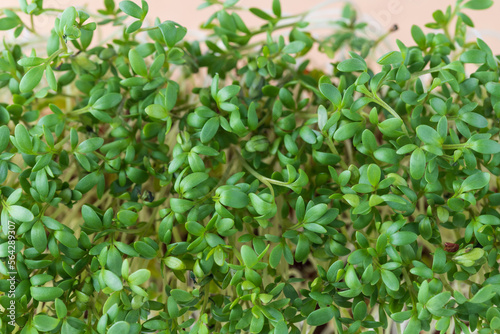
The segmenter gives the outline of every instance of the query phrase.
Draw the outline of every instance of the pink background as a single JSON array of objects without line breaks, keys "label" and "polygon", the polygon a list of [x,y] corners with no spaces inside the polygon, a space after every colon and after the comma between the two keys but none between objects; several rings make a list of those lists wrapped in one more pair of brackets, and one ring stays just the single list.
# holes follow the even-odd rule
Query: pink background
[{"label": "pink background", "polygon": [[[386,43],[381,46],[377,53],[382,54],[394,48],[396,38],[401,40],[407,44],[414,44],[411,37],[410,30],[413,23],[422,26],[432,20],[432,11],[439,9],[445,10],[448,5],[454,5],[455,0],[353,0],[353,4],[358,11],[361,19],[369,23],[368,31],[371,36],[380,36],[396,23],[400,29],[396,32],[391,34]],[[199,27],[219,6],[214,6],[201,10],[195,9],[203,2],[199,0],[148,0],[150,7],[147,21],[150,25],[157,16],[162,20],[173,20],[188,28],[188,39],[195,39],[204,36]],[[327,22],[338,18],[342,7],[345,1],[303,0],[281,0],[283,16],[297,14],[321,4],[328,4],[308,16],[310,20],[315,26],[313,31],[321,35],[328,31],[326,27]],[[489,10],[483,11],[467,10],[467,14],[472,18],[476,25],[476,29],[469,29],[469,40],[481,37],[490,44],[495,53],[500,53],[500,26],[498,22],[500,14],[500,5],[497,1]],[[102,0],[44,0],[45,7],[62,8],[72,5],[78,8],[86,7],[91,13],[104,7]],[[244,7],[256,7],[270,11],[272,0],[241,0],[238,5]],[[54,16],[40,18],[36,18],[35,23],[39,31],[47,32],[52,28]],[[246,21],[248,26],[257,26],[265,22],[249,14],[243,17]],[[18,7],[18,0],[0,0],[0,7]],[[97,36],[101,38],[109,38],[111,31],[102,29]],[[32,42],[33,36],[23,34],[21,40]],[[4,37],[6,32],[0,32],[0,38]],[[38,39],[38,43],[43,45],[43,39]],[[432,31],[424,27],[424,32]],[[139,4],[139,0],[133,0]],[[27,23],[27,18],[23,18]]]}]

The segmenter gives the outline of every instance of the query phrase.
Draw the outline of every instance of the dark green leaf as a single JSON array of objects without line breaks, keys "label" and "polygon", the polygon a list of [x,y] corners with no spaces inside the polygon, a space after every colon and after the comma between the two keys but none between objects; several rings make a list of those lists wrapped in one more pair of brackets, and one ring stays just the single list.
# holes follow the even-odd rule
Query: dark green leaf
[{"label": "dark green leaf", "polygon": [[31,287],[30,290],[32,297],[36,300],[41,302],[45,302],[52,301],[57,298],[61,296],[64,292],[61,288],[55,287]]},{"label": "dark green leaf", "polygon": [[31,68],[22,78],[20,82],[19,87],[19,88],[21,92],[26,93],[31,92],[40,82],[43,76],[43,74],[45,69],[46,68],[42,65]]},{"label": "dark green leaf", "polygon": [[218,116],[217,116],[210,118],[205,124],[202,129],[201,133],[200,138],[203,143],[207,143],[213,139],[219,128],[220,121]]},{"label": "dark green leaf", "polygon": [[10,17],[4,17],[0,19],[0,31],[3,31],[12,29],[19,25],[19,23],[20,23],[18,19]]},{"label": "dark green leaf", "polygon": [[319,326],[323,325],[327,323],[333,318],[335,314],[334,310],[330,307],[326,307],[314,311],[308,315],[307,320],[307,324],[311,326]]},{"label": "dark green leaf", "polygon": [[481,10],[486,9],[492,6],[495,3],[491,0],[473,0],[466,2],[463,6],[463,8],[466,8],[476,10]]},{"label": "dark green leaf", "polygon": [[381,272],[381,276],[384,283],[387,287],[389,289],[393,291],[398,291],[400,286],[400,282],[392,272],[384,269],[382,269]]},{"label": "dark green leaf", "polygon": [[417,180],[421,179],[424,176],[425,170],[426,161],[425,154],[422,149],[418,148],[416,148],[413,152],[410,159],[410,173],[412,177],[413,178]]},{"label": "dark green leaf", "polygon": [[305,47],[306,45],[304,42],[300,41],[295,41],[285,45],[285,46],[282,51],[287,54],[298,53],[302,51]]}]

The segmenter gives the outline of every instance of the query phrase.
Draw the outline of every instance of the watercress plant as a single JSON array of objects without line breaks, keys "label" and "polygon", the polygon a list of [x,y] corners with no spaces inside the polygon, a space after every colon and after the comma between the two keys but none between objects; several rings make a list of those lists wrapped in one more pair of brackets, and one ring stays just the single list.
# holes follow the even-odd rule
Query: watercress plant
[{"label": "watercress plant", "polygon": [[[466,13],[491,7],[492,0],[457,1],[455,6],[435,11],[427,27],[412,26],[413,43],[402,43],[373,62],[380,40],[369,39],[351,6],[346,6],[328,36],[318,36],[308,26],[308,13],[286,16],[278,0],[272,0],[272,10],[240,7],[237,0],[205,0],[201,6],[212,13],[201,27],[207,31],[206,40],[185,40],[186,28],[163,17],[148,25],[148,2],[104,0],[104,7],[94,14],[71,6],[63,10],[44,7],[43,1],[19,0],[20,8],[0,9],[0,29],[15,37],[26,33],[43,47],[5,38],[0,56],[0,181],[1,185],[0,282],[2,313],[0,324],[2,332],[39,333],[277,333],[417,333],[421,331],[494,333],[500,329],[500,277],[498,259],[500,216],[500,146],[499,141],[500,93],[499,58],[482,39],[469,40],[467,32],[474,24]],[[312,49],[330,56],[333,67],[313,67],[308,60]],[[33,24],[37,15],[55,23],[47,39]],[[240,14],[248,12],[263,21],[260,27],[248,27]],[[102,25],[116,32],[102,39],[95,37]]]}]

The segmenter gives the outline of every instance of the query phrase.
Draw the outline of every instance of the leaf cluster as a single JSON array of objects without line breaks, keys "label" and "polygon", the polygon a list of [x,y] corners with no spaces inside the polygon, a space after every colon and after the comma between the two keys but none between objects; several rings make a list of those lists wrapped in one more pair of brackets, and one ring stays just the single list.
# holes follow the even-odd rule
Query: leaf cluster
[{"label": "leaf cluster", "polygon": [[[347,4],[329,35],[317,37],[308,26],[308,13],[286,16],[279,0],[273,0],[271,10],[238,7],[238,0],[205,0],[201,6],[213,11],[202,27],[208,33],[205,41],[185,40],[187,29],[175,22],[156,19],[151,27],[144,22],[149,10],[147,2],[105,0],[97,14],[70,7],[62,11],[44,7],[43,1],[20,0],[20,9],[0,9],[0,30],[11,31],[15,37],[38,30],[28,22],[39,16],[53,19],[55,25],[41,50],[5,40],[0,59],[0,183],[1,224],[0,237],[0,303],[6,311],[13,299],[16,304],[14,325],[5,311],[0,317],[1,332],[122,334],[155,333],[253,333],[296,334],[308,332],[367,333],[399,332],[416,334],[422,331],[494,333],[500,329],[499,215],[500,133],[500,59],[482,39],[467,41],[467,31],[475,26],[466,12],[490,8],[492,0],[458,0],[455,6],[435,11],[425,30],[413,25],[410,45],[397,40],[397,49],[382,55],[375,66],[369,66],[380,41],[368,39],[354,9]],[[309,60],[314,49],[331,58],[332,69],[314,67]],[[93,36],[103,26],[113,26],[117,32],[104,43]],[[248,12],[263,21],[260,27],[248,27],[242,18]],[[8,277],[15,271],[15,292],[11,297]],[[13,225],[16,240],[8,238]]]}]

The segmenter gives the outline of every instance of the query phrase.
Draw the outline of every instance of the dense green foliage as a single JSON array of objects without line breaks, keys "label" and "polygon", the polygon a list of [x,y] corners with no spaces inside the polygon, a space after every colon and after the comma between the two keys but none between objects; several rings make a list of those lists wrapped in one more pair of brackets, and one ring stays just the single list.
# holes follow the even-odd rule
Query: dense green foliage
[{"label": "dense green foliage", "polygon": [[[88,14],[70,7],[63,11],[43,7],[43,0],[20,0],[20,9],[0,10],[0,29],[18,37],[25,30],[37,34],[32,17],[42,15],[56,23],[42,50],[6,39],[0,57],[0,180],[1,186],[0,281],[1,332],[130,334],[143,333],[387,333],[397,330],[412,334],[423,331],[492,333],[500,329],[499,214],[500,159],[499,128],[500,106],[499,59],[482,39],[467,41],[467,29],[474,26],[466,11],[490,8],[491,0],[457,1],[456,6],[436,11],[426,28],[412,27],[413,45],[397,42],[397,49],[373,61],[379,40],[368,39],[351,6],[346,6],[328,36],[318,37],[308,31],[307,15],[284,16],[279,0],[272,1],[272,11],[240,8],[237,0],[206,0],[202,6],[213,13],[203,25],[209,36],[205,41],[183,41],[187,30],[176,22],[156,20],[153,27],[146,24],[147,3],[104,1],[104,9]],[[307,60],[311,50],[318,50],[335,61],[330,69],[313,67]],[[261,28],[248,27],[238,14],[248,11],[263,21]],[[102,42],[93,36],[102,24],[119,32]],[[15,317],[7,309],[15,302]]]}]

